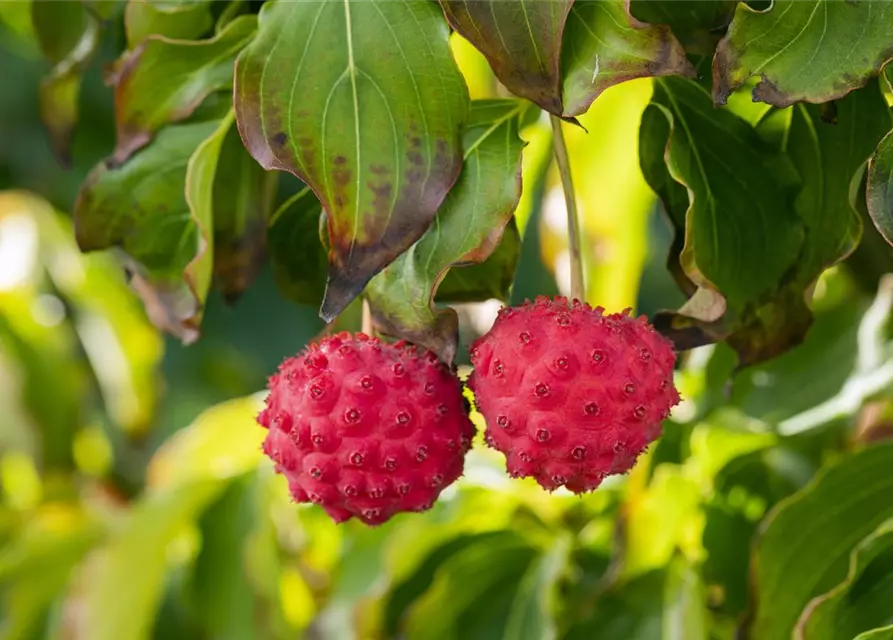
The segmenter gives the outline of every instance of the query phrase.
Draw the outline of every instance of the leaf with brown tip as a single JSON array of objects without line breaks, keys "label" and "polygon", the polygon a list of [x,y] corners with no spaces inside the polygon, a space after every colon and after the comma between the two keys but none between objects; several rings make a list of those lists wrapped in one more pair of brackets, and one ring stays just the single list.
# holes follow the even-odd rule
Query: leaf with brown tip
[{"label": "leaf with brown tip", "polygon": [[262,6],[258,35],[237,60],[235,102],[239,129],[247,149],[264,168],[290,171],[312,188],[327,213],[330,249],[327,287],[320,314],[329,321],[363,290],[368,281],[422,236],[461,171],[461,139],[468,106],[468,91],[450,51],[448,27],[436,5],[427,1],[344,0],[340,2],[270,2]]}]

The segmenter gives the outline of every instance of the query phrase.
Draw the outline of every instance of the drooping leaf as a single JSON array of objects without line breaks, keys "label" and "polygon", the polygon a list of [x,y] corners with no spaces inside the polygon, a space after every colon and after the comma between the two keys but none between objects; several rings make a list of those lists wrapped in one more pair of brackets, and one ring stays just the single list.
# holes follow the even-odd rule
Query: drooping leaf
[{"label": "drooping leaf", "polygon": [[106,162],[95,167],[82,186],[74,211],[76,238],[81,249],[87,251],[120,247],[126,255],[127,268],[134,274],[131,283],[143,299],[152,322],[186,341],[197,338],[199,316],[206,292],[192,289],[184,278],[184,270],[200,251],[199,231],[186,200],[185,187],[187,168],[192,155],[203,141],[216,130],[220,122],[212,121],[193,124],[172,126],[161,131],[154,141],[119,167]]},{"label": "drooping leaf", "polygon": [[125,10],[124,19],[128,48],[134,49],[150,36],[162,36],[166,38],[182,40],[191,40],[199,37],[208,32],[213,24],[210,2],[199,0],[195,2],[168,2],[156,0],[128,0]]},{"label": "drooping leaf", "polygon": [[724,29],[730,22],[735,10],[736,0],[688,0],[684,4],[673,0],[631,0],[629,13],[637,19],[647,23],[667,25],[687,51],[696,55],[712,57],[716,45]]},{"label": "drooping leaf", "polygon": [[198,246],[196,254],[185,267],[183,276],[190,289],[194,293],[199,304],[191,320],[196,327],[200,326],[204,311],[203,306],[211,285],[214,264],[216,260],[216,249],[213,236],[215,227],[214,190],[217,168],[223,143],[234,121],[232,109],[228,116],[224,118],[214,132],[200,143],[188,160],[185,181],[185,197],[190,215],[190,219],[198,233]]},{"label": "drooping leaf", "polygon": [[79,102],[82,77],[92,59],[100,41],[100,25],[82,2],[51,3],[35,2],[31,4],[33,30],[45,55],[53,65],[51,72],[42,82],[40,90],[40,101],[41,117],[50,134],[54,151],[60,162],[68,164],[71,138],[79,116]]},{"label": "drooping leaf", "polygon": [[880,142],[869,163],[866,198],[868,211],[875,226],[887,242],[893,245],[893,131],[891,131]]},{"label": "drooping leaf", "polygon": [[752,637],[768,640],[789,639],[801,613],[812,598],[829,590],[845,578],[850,551],[882,523],[893,516],[893,503],[889,498],[893,489],[893,480],[889,472],[893,459],[893,443],[888,442],[871,447],[850,456],[825,471],[803,490],[778,505],[766,519],[752,555],[753,596],[756,606],[749,627]]},{"label": "drooping leaf", "polygon": [[150,36],[127,53],[116,73],[115,92],[117,141],[114,156],[116,162],[123,163],[134,151],[146,145],[163,126],[188,118],[204,99],[213,92],[223,89],[232,83],[234,61],[236,56],[250,40],[256,29],[256,16],[242,16],[229,24],[222,32],[207,40],[197,41],[177,41],[158,36]]},{"label": "drooping leaf", "polygon": [[842,640],[852,638],[860,633],[889,622],[891,615],[890,604],[893,593],[893,520],[888,520],[864,539],[851,551],[847,578],[831,590],[811,601],[799,619],[794,636],[798,640]]},{"label": "drooping leaf", "polygon": [[777,0],[768,8],[761,11],[753,9],[745,3],[739,3],[727,34],[718,46],[714,62],[714,100],[724,105],[730,94],[750,77],[758,75],[762,78],[753,91],[753,99],[782,107],[801,101],[819,103],[839,98],[864,85],[893,55],[893,33],[889,27],[893,18],[893,6],[886,3],[850,2],[843,0]]},{"label": "drooping leaf", "polygon": [[277,284],[286,297],[297,303],[313,305],[319,304],[325,293],[325,276],[328,264],[321,237],[325,234],[325,217],[318,199],[314,195],[310,188],[306,187],[283,203],[271,216],[267,236],[267,242]]},{"label": "drooping leaf", "polygon": [[602,92],[614,85],[635,78],[674,75],[692,76],[694,72],[680,44],[666,26],[652,26],[640,22],[629,15],[629,0],[577,0],[572,7],[565,30],[561,61],[563,84],[564,116],[582,115]]},{"label": "drooping leaf", "polygon": [[[683,312],[708,322],[716,322],[726,313],[741,314],[747,306],[773,290],[791,265],[802,242],[803,231],[799,220],[776,181],[768,150],[755,131],[745,122],[729,112],[715,109],[704,89],[691,81],[667,78],[655,83],[654,96],[642,119],[665,117],[670,124],[668,143],[655,138],[644,150],[659,152],[665,145],[668,170],[673,180],[687,187],[690,198],[685,215],[685,243],[680,255],[680,265],[686,277],[700,288]],[[671,185],[656,167],[659,159],[642,157],[645,177],[665,200],[665,207],[679,225],[682,201],[678,187]],[[654,135],[668,131],[662,125],[648,123],[642,126]]]},{"label": "drooping leaf", "polygon": [[214,218],[213,222],[214,238],[214,284],[228,302],[236,300],[254,280],[263,266],[267,255],[267,229],[278,175],[264,170],[252,159],[243,146],[237,128],[232,125],[224,138],[216,171],[213,196]]},{"label": "drooping leaf", "polygon": [[[705,322],[669,321],[671,332],[683,336],[692,325],[718,339],[726,338],[739,354],[740,364],[751,364],[771,358],[799,343],[812,322],[807,300],[813,284],[823,271],[845,257],[856,247],[862,226],[851,201],[852,183],[890,121],[876,83],[837,102],[837,125],[825,122],[819,107],[798,106],[783,123],[779,149],[762,141],[751,126],[731,114],[713,109],[700,88],[692,89],[694,85],[668,79],[660,82],[652,102],[678,115],[669,148],[669,172],[676,181],[689,186],[693,201],[685,219],[686,237],[679,261],[687,279],[701,287],[679,313]],[[643,169],[679,229],[684,193],[667,181],[657,157],[663,124],[647,121],[657,115],[652,106],[644,118],[643,131],[653,138],[641,144]],[[693,141],[693,157],[687,157],[673,142],[679,134]],[[713,137],[695,127],[711,122],[724,125]],[[682,171],[705,176],[700,185],[690,182]],[[734,192],[749,202],[724,202]],[[680,101],[684,87],[691,102]],[[746,168],[737,165],[750,153]],[[769,241],[758,239],[768,232],[774,237]],[[725,133],[730,138],[711,148]],[[685,105],[698,106],[688,116]],[[698,210],[714,213],[698,218]],[[776,236],[785,236],[785,241],[775,243]],[[751,184],[763,185],[754,193]],[[725,184],[714,181],[724,175]]]},{"label": "drooping leaf", "polygon": [[458,317],[452,309],[436,310],[433,306],[433,299],[440,281],[451,266],[482,262],[492,253],[500,239],[505,225],[517,206],[521,190],[520,177],[522,141],[518,136],[518,119],[525,107],[513,99],[475,102],[464,139],[464,157],[463,172],[441,207],[432,225],[421,239],[370,282],[366,290],[375,320],[384,332],[402,337],[436,352],[447,362],[452,362],[458,342]]},{"label": "drooping leaf", "polygon": [[514,94],[528,99],[547,111],[561,116],[564,112],[559,62],[562,48],[562,38],[573,0],[559,0],[544,2],[533,0],[520,0],[509,2],[488,0],[472,2],[457,0],[439,0],[452,27],[471,42],[486,57],[499,80]]},{"label": "drooping leaf", "polygon": [[370,279],[422,236],[461,169],[461,136],[468,106],[467,91],[449,48],[448,28],[436,6],[426,1],[389,2],[349,0],[345,2],[272,2],[262,6],[258,36],[237,59],[235,102],[240,132],[250,153],[265,168],[291,171],[315,191],[326,211],[330,242],[328,283],[320,315],[330,321],[363,289]]}]

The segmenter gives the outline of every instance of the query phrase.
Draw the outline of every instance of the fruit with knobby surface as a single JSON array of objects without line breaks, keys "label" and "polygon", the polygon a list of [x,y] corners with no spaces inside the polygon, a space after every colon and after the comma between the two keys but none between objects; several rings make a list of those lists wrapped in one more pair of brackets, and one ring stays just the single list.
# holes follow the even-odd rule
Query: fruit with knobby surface
[{"label": "fruit with knobby surface", "polygon": [[514,477],[533,477],[544,489],[553,490],[562,486],[578,494],[596,489],[607,475],[626,473],[646,447],[661,435],[662,422],[680,399],[672,379],[676,356],[672,344],[654,330],[644,317],[634,318],[627,313],[606,315],[602,309],[560,298],[550,299],[541,297],[520,307],[502,309],[490,331],[471,346],[471,358],[474,370],[469,380],[477,408],[486,420],[485,442],[506,456],[507,471]]},{"label": "fruit with knobby surface", "polygon": [[286,359],[270,380],[265,409],[258,415],[258,422],[269,430],[263,445],[264,452],[274,461],[276,470],[287,478],[291,495],[296,502],[319,504],[336,523],[355,517],[370,525],[381,524],[400,512],[428,510],[443,490],[463,473],[464,458],[475,435],[458,378],[433,354],[404,343],[386,344],[362,334],[341,333],[311,345],[298,356]]}]

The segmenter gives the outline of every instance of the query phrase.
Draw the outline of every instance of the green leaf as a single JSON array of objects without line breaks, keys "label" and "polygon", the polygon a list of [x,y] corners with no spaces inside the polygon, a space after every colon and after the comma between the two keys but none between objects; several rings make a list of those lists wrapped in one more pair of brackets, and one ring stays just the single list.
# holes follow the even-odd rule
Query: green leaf
[{"label": "green leaf", "polygon": [[232,109],[212,134],[200,143],[189,159],[185,178],[185,196],[192,221],[200,234],[196,256],[185,266],[183,277],[195,295],[199,306],[191,321],[196,327],[200,326],[204,310],[204,306],[211,284],[216,253],[212,235],[215,231],[214,190],[217,168],[224,140],[234,121],[234,114]]},{"label": "green leaf", "polygon": [[700,579],[692,568],[680,558],[675,558],[666,569],[655,570],[622,583],[614,584],[590,605],[586,607],[586,618],[572,624],[564,640],[582,640],[596,637],[600,640],[627,640],[631,638],[638,640],[704,640],[708,639],[706,624],[706,612]]},{"label": "green leaf", "polygon": [[256,29],[257,21],[256,16],[242,16],[231,22],[222,32],[210,39],[196,42],[188,41],[174,41],[158,36],[151,36],[125,55],[115,75],[116,146],[114,154],[115,162],[122,163],[138,149],[146,145],[159,130],[166,125],[187,119],[208,95],[231,85],[235,57],[251,39]]},{"label": "green leaf", "polygon": [[888,243],[893,244],[893,130],[882,139],[869,163],[868,171],[867,200],[868,211],[875,226]]},{"label": "green leaf", "polygon": [[[801,105],[788,112],[790,118],[769,124],[782,127],[777,137],[782,148],[776,150],[762,142],[754,129],[730,113],[712,109],[704,91],[690,83],[667,79],[657,88],[652,102],[676,120],[669,149],[669,172],[677,182],[688,186],[693,199],[685,218],[686,240],[679,259],[686,278],[676,278],[684,285],[688,279],[702,288],[679,313],[704,323],[669,320],[670,333],[683,336],[692,325],[718,339],[726,338],[739,354],[740,364],[751,364],[771,358],[801,342],[813,319],[807,303],[812,286],[823,271],[848,255],[857,246],[862,224],[852,204],[853,183],[890,120],[876,83],[837,102],[837,124],[825,123],[820,107]],[[643,170],[652,187],[658,192],[678,230],[684,192],[668,181],[659,161],[663,128],[652,105],[644,116],[642,132],[650,137],[640,144]],[[707,123],[723,129],[712,136],[707,131]],[[752,184],[762,185],[755,193]]]},{"label": "green leaf", "polygon": [[561,116],[564,112],[559,62],[564,28],[574,0],[559,0],[552,2],[539,2],[535,0],[519,0],[512,2],[489,0],[470,2],[458,0],[439,0],[452,27],[471,42],[487,59],[496,76],[512,93],[530,100],[547,111]]},{"label": "green leaf", "polygon": [[724,105],[730,94],[752,76],[758,75],[762,78],[753,91],[753,99],[778,106],[788,106],[799,101],[819,103],[839,98],[864,85],[893,55],[893,37],[890,26],[893,16],[893,6],[887,3],[851,2],[844,0],[775,0],[768,9],[758,11],[740,2],[728,32],[717,48],[714,64],[714,100]]},{"label": "green leaf", "polygon": [[[692,197],[686,215],[686,243],[681,255],[682,265],[690,279],[698,285],[714,288],[723,294],[731,308],[739,309],[775,286],[792,263],[802,239],[799,221],[785,201],[785,194],[775,181],[765,148],[755,131],[731,113],[713,107],[706,92],[693,82],[675,79],[664,79],[656,82],[652,104],[646,111],[646,117],[656,117],[661,113],[671,124],[671,134],[667,154],[669,171],[673,178],[688,189]],[[759,270],[749,267],[759,264]]]},{"label": "green leaf", "polygon": [[811,599],[838,584],[845,577],[850,550],[887,519],[893,518],[893,503],[889,500],[893,487],[893,479],[889,472],[893,459],[893,443],[888,442],[861,451],[846,458],[820,475],[806,488],[778,505],[765,520],[762,533],[756,542],[752,560],[753,592],[755,610],[749,625],[752,637],[768,640],[789,638],[803,609]]},{"label": "green leaf", "polygon": [[193,153],[220,126],[218,121],[166,127],[152,143],[119,167],[106,161],[94,168],[81,188],[74,212],[76,237],[81,250],[88,251],[119,247],[125,252],[128,267],[133,273],[132,284],[143,299],[150,317],[154,323],[187,342],[196,340],[205,291],[198,288],[204,284],[185,277],[184,271],[201,250],[199,231],[186,198],[185,187],[188,166]]},{"label": "green leaf", "polygon": [[226,301],[233,302],[250,286],[264,265],[267,255],[267,229],[278,179],[278,174],[266,171],[253,160],[244,147],[236,127],[230,126],[222,145],[216,172],[213,191],[214,271],[215,288],[221,291]]},{"label": "green leaf", "polygon": [[77,599],[79,616],[72,632],[92,640],[149,640],[157,611],[160,603],[168,564],[166,560],[172,541],[187,527],[193,524],[200,514],[223,490],[223,483],[207,480],[147,494],[130,512],[122,526],[89,563],[86,577],[72,595]]},{"label": "green leaf", "polygon": [[154,455],[147,470],[148,483],[154,490],[169,489],[198,483],[210,479],[222,480],[239,476],[255,468],[262,459],[261,445],[266,433],[254,420],[263,406],[263,393],[218,404],[206,410],[189,426],[176,432]]},{"label": "green leaf", "polygon": [[893,520],[888,520],[858,544],[851,552],[848,572],[845,580],[828,592],[812,600],[802,614],[795,630],[795,638],[848,640],[861,632],[889,623],[892,618],[889,604],[893,595]]},{"label": "green leaf", "polygon": [[150,36],[162,36],[169,39],[190,40],[197,38],[209,31],[214,23],[211,11],[211,3],[200,0],[195,2],[166,2],[162,0],[129,0],[125,10],[124,19],[128,48],[134,49]]},{"label": "green leaf", "polygon": [[893,639],[893,625],[889,625],[884,627],[865,632],[858,635],[852,640],[889,640]]},{"label": "green leaf", "polygon": [[36,511],[28,523],[0,552],[0,584],[4,613],[3,638],[33,638],[39,618],[44,615],[54,599],[62,595],[77,565],[105,534],[105,526],[95,517],[71,505],[59,504]]},{"label": "green leaf", "polygon": [[693,76],[694,72],[680,45],[667,26],[653,26],[641,23],[629,15],[628,0],[577,0],[571,10],[565,31],[561,62],[563,83],[564,115],[572,116],[584,113],[600,94],[612,86],[635,78],[674,75]]},{"label": "green leaf", "polygon": [[372,277],[420,238],[461,170],[461,137],[468,107],[468,92],[449,49],[448,28],[435,4],[422,0],[391,2],[348,0],[341,2],[272,2],[262,6],[258,36],[237,59],[235,102],[240,131],[250,153],[265,168],[291,171],[315,191],[326,212],[331,249],[329,277],[320,315],[329,321],[339,314]]},{"label": "green leaf", "polygon": [[512,640],[551,640],[557,637],[557,627],[555,617],[555,600],[558,593],[557,585],[567,569],[571,547],[569,536],[565,535],[557,539],[552,545],[550,550],[532,563],[519,585],[506,626],[503,637]]},{"label": "green leaf", "polygon": [[53,65],[53,69],[40,86],[40,105],[41,117],[50,134],[56,156],[65,166],[70,162],[69,154],[71,138],[79,116],[79,101],[82,78],[100,43],[100,24],[81,2],[52,3],[42,2],[32,2],[31,7],[33,29],[43,52]]},{"label": "green leaf", "polygon": [[491,255],[480,264],[472,264],[449,270],[437,289],[435,300],[441,303],[457,303],[478,302],[494,298],[507,303],[510,290],[514,282],[521,251],[521,240],[514,215],[506,225],[501,239]]},{"label": "green leaf", "polygon": [[538,557],[537,550],[517,534],[506,531],[503,536],[472,544],[442,565],[432,585],[416,603],[411,611],[405,631],[406,637],[459,638],[466,640],[482,640],[496,638],[510,638],[507,627],[519,589],[519,584]]},{"label": "green leaf", "polygon": [[247,577],[247,540],[253,529],[257,515],[255,508],[255,478],[251,476],[235,481],[225,492],[202,516],[199,521],[202,538],[202,548],[196,560],[189,587],[194,613],[208,637],[220,640],[238,640],[256,636],[254,621],[256,615],[253,592]]},{"label": "green leaf", "polygon": [[451,266],[482,262],[494,251],[507,222],[518,204],[521,190],[520,179],[522,142],[518,135],[518,119],[525,107],[513,99],[475,102],[464,139],[465,154],[462,174],[442,205],[432,225],[422,238],[371,281],[366,290],[375,321],[385,333],[396,335],[436,352],[447,362],[452,362],[458,344],[458,317],[452,309],[436,310],[433,306],[433,299],[440,281]]},{"label": "green leaf", "polygon": [[[12,313],[13,297],[0,304],[0,313],[8,313],[11,330],[30,344],[21,346],[30,356],[22,359],[26,380],[33,380],[36,387],[17,395],[34,405],[34,415],[46,429],[60,419],[70,426],[48,438],[54,448],[68,446],[62,433],[78,428],[79,410],[75,408],[81,387],[72,381],[81,379],[83,362],[74,356],[82,349],[96,379],[108,415],[115,424],[130,432],[144,432],[151,424],[157,398],[157,367],[162,355],[161,339],[148,322],[142,309],[123,279],[120,268],[110,255],[84,255],[77,249],[70,218],[56,212],[42,199],[23,193],[8,193],[0,196],[0,229],[4,227],[3,218],[10,214],[10,234],[23,233],[16,242],[26,253],[31,232],[37,252],[24,259],[35,267],[30,278],[40,280],[44,271],[48,277],[47,285],[21,299],[28,305],[41,306],[39,294],[62,298],[71,325],[41,327],[35,322],[32,330],[33,313],[26,311]],[[49,404],[44,399],[49,388],[57,401]],[[43,331],[58,336],[50,341],[43,336]],[[67,341],[76,336],[80,344]],[[40,363],[46,357],[46,370]],[[65,460],[71,455],[69,450],[64,453]]]},{"label": "green leaf", "polygon": [[630,12],[633,17],[646,23],[667,25],[687,51],[702,56],[712,56],[722,31],[730,22],[735,10],[737,0],[687,0],[684,4],[671,0],[632,0],[630,4]]},{"label": "green leaf", "polygon": [[325,292],[325,275],[327,267],[327,256],[321,240],[325,226],[325,218],[320,203],[310,188],[306,187],[283,203],[271,216],[267,237],[268,248],[278,287],[286,297],[297,303],[314,305],[319,303]]}]

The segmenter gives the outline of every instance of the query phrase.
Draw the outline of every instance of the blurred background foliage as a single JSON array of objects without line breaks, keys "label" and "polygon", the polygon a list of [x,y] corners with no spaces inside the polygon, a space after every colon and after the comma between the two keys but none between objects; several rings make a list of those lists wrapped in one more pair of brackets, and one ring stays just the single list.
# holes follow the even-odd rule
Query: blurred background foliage
[{"label": "blurred background foliage", "polygon": [[[96,640],[297,638],[732,639],[743,624],[753,638],[893,638],[893,441],[893,344],[888,329],[893,283],[877,277],[890,252],[828,271],[816,287],[816,324],[804,344],[769,363],[735,373],[733,352],[723,345],[685,353],[677,378],[684,401],[665,425],[665,435],[629,476],[614,479],[583,499],[506,478],[498,455],[478,445],[469,456],[465,477],[425,515],[403,515],[374,530],[354,522],[335,527],[317,507],[291,505],[285,485],[259,451],[263,431],[254,424],[266,375],[323,329],[314,307],[294,305],[280,296],[269,268],[235,306],[210,296],[199,342],[187,347],[153,329],[112,255],[78,252],[69,215],[80,181],[114,146],[112,97],[101,77],[123,43],[124,34],[113,29],[85,71],[69,168],[60,167],[39,115],[40,86],[50,68],[32,32],[29,4],[3,1],[0,11],[0,470],[0,638],[70,638]],[[648,315],[683,302],[664,265],[672,234],[638,168],[638,123],[651,94],[650,80],[628,82],[607,91],[568,137],[582,210],[589,300],[616,311],[628,306]],[[516,218],[524,240],[512,300],[568,290],[565,216],[546,120],[525,128],[524,193]],[[480,54],[456,37],[455,51],[474,98],[503,95]],[[463,344],[487,330],[499,303],[461,306]],[[355,310],[339,320],[344,328],[358,328]]]}]

